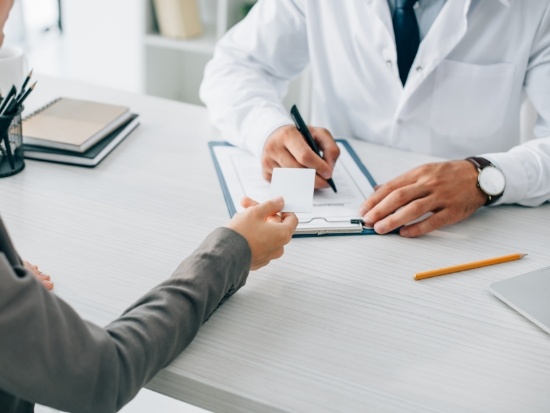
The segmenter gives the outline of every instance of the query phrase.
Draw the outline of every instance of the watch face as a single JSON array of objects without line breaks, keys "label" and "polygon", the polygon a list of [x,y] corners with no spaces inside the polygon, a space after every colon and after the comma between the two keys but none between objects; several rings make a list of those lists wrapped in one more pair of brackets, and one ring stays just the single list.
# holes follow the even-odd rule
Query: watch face
[{"label": "watch face", "polygon": [[505,185],[505,179],[503,173],[498,169],[494,167],[490,166],[483,168],[479,175],[478,179],[480,188],[487,194],[493,196],[499,195],[504,191]]}]

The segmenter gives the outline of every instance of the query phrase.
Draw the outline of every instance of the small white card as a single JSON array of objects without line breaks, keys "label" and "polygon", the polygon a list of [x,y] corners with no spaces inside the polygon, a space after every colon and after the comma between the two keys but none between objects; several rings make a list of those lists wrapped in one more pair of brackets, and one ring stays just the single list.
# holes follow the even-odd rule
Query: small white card
[{"label": "small white card", "polygon": [[313,199],[315,180],[315,170],[303,168],[273,168],[271,184],[271,197],[283,196],[285,202],[282,212],[311,212],[313,207]]}]

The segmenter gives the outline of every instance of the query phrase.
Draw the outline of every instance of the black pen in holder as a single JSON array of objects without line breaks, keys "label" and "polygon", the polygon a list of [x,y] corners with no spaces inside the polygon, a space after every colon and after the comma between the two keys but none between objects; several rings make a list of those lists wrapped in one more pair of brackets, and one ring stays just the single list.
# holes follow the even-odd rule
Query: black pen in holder
[{"label": "black pen in holder", "polygon": [[16,174],[24,169],[24,155],[22,145],[22,121],[21,114],[24,106],[20,105],[15,113],[7,115],[6,114],[0,115],[0,178],[10,176]]}]

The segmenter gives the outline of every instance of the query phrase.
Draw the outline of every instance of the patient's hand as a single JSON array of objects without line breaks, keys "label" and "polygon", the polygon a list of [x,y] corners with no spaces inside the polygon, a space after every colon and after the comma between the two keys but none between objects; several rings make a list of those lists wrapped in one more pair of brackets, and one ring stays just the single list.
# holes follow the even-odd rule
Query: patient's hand
[{"label": "patient's hand", "polygon": [[42,282],[46,289],[51,290],[52,290],[54,285],[50,280],[50,276],[44,274],[39,270],[38,266],[32,264],[26,261],[23,261],[24,265],[24,267],[31,271],[36,277],[38,280]]},{"label": "patient's hand", "polygon": [[298,223],[298,219],[294,213],[280,213],[284,205],[284,201],[282,197],[278,198],[258,204],[257,202],[249,198],[242,199],[241,205],[247,209],[234,215],[227,225],[230,228],[242,235],[247,241],[251,251],[251,263],[250,270],[256,270],[266,265],[273,259],[280,258],[283,254],[285,245],[290,241]]}]

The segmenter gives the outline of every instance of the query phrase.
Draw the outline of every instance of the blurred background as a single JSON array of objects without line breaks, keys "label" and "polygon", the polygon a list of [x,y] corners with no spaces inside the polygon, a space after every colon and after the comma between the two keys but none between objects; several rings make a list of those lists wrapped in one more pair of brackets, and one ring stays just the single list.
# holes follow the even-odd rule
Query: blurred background
[{"label": "blurred background", "polygon": [[[143,93],[201,105],[198,93],[205,66],[212,56],[215,44],[230,28],[241,20],[255,4],[255,0],[83,0],[76,1],[58,0],[16,0],[5,30],[5,44],[14,44],[23,47],[28,57],[30,65],[38,73],[101,85],[132,92]],[[303,75],[291,84],[284,103],[289,107],[296,102],[305,118],[309,116],[309,74],[307,69]]]},{"label": "blurred background", "polygon": [[73,1],[51,0],[15,0],[5,31],[5,44],[17,44],[25,49],[30,65],[37,73],[79,80],[139,93],[142,74],[140,62],[142,15],[142,2],[134,0],[87,0]]}]

